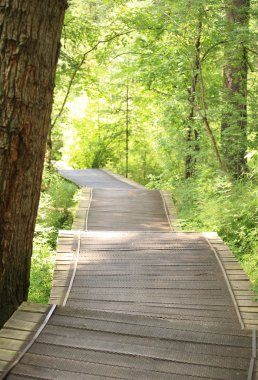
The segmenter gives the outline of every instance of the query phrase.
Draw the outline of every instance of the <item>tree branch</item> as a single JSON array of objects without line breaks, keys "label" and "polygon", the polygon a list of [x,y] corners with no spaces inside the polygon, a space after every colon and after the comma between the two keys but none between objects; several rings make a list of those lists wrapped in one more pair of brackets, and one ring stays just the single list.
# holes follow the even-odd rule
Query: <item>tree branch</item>
[{"label": "tree branch", "polygon": [[228,41],[225,40],[221,41],[213,45],[209,48],[206,51],[203,55],[201,59],[201,62],[203,62],[207,57],[212,50],[218,46],[227,42]]},{"label": "tree branch", "polygon": [[198,103],[198,98],[196,93],[197,110],[203,122],[207,132],[210,139],[216,156],[222,171],[226,171],[226,169],[223,161],[221,157],[215,137],[209,123],[207,115],[207,109],[205,101],[205,96],[204,83],[201,66],[200,64],[201,93],[202,107],[203,113],[200,109]]},{"label": "tree branch", "polygon": [[121,56],[129,54],[138,55],[145,56],[149,56],[152,54],[150,53],[145,53],[134,51],[127,51],[129,52],[125,52],[115,55],[117,56],[115,56],[110,59],[115,59]]},{"label": "tree branch", "polygon": [[246,47],[246,49],[256,55],[258,55],[258,51],[256,51],[250,48]]},{"label": "tree branch", "polygon": [[99,47],[99,45],[110,42],[115,39],[121,36],[126,35],[127,35],[133,32],[133,30],[129,30],[129,31],[117,34],[107,39],[98,41],[95,45],[84,53],[79,63],[75,69],[70,79],[65,96],[60,109],[58,113],[51,124],[50,129],[50,134],[56,123],[58,119],[59,119],[63,112],[68,98],[70,94],[73,83],[78,72],[81,68],[85,61],[88,54],[95,50]]},{"label": "tree branch", "polygon": [[150,88],[150,91],[153,91],[159,94],[164,96],[171,97],[171,94],[166,92],[164,92],[155,88]]}]

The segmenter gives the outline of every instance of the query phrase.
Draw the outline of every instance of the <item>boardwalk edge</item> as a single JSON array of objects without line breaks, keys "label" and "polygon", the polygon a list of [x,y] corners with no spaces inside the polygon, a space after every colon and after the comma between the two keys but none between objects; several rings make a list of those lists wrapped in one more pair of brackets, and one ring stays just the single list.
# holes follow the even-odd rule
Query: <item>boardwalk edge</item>
[{"label": "boardwalk edge", "polygon": [[130,185],[138,189],[145,189],[146,191],[146,187],[134,181],[119,174],[114,173],[111,171],[107,169],[99,169],[114,178],[120,181]]},{"label": "boardwalk edge", "polygon": [[252,290],[252,284],[237,259],[229,248],[218,235],[217,233],[204,232],[203,235],[219,260],[220,264],[225,275],[226,282],[228,282],[233,294],[234,299],[236,303],[243,324],[242,328],[258,330],[258,308],[257,295]]},{"label": "boardwalk edge", "polygon": [[[56,305],[48,305],[30,304],[24,301],[14,313],[10,319],[8,320],[0,331],[0,380],[6,379],[11,370],[16,366],[31,347],[37,338],[46,326],[56,307]],[[13,344],[16,344],[16,349],[13,348]],[[6,348],[1,348],[4,343]]]},{"label": "boardwalk edge", "polygon": [[182,231],[181,225],[176,216],[176,209],[170,192],[166,190],[159,190],[160,193],[163,201],[164,207],[171,230],[176,232],[177,230],[178,232]]}]

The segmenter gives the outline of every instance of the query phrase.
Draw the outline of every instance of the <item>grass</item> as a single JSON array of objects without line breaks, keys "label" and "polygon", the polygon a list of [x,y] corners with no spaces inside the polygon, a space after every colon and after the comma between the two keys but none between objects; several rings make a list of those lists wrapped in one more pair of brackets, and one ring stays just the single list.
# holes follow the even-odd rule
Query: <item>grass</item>
[{"label": "grass", "polygon": [[29,302],[47,303],[50,294],[52,283],[53,272],[55,260],[55,254],[58,230],[63,229],[71,229],[73,218],[73,213],[76,203],[76,196],[78,188],[75,185],[61,177],[56,171],[52,170],[50,173],[47,169],[44,173],[41,196],[34,238],[33,251],[31,266],[29,297]]}]

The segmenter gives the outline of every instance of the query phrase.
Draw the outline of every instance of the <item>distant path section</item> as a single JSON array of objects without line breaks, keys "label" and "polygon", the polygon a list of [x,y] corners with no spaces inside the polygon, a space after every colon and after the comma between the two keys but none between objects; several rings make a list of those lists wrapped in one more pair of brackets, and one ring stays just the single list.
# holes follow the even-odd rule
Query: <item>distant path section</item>
[{"label": "distant path section", "polygon": [[101,189],[93,189],[91,206],[89,211],[88,222],[88,230],[117,231],[170,231],[170,226],[165,211],[163,202],[160,193],[157,191],[153,191],[137,189],[130,189],[126,190],[122,189],[109,189],[108,191]]},{"label": "distant path section", "polygon": [[104,171],[97,169],[81,169],[79,170],[59,170],[60,174],[68,180],[72,181],[81,187],[92,187],[98,189],[110,188],[123,189],[128,189],[137,188],[137,186],[134,186],[128,183],[126,183],[118,179]]},{"label": "distant path section", "polygon": [[91,201],[89,212],[87,216],[87,230],[116,231],[170,231],[171,229],[162,198],[160,192],[156,190],[149,190],[138,184],[126,179],[122,180],[116,175],[110,174],[102,170],[91,169],[85,170],[60,170],[60,173],[66,178],[74,182],[82,187],[86,186],[92,188]]}]

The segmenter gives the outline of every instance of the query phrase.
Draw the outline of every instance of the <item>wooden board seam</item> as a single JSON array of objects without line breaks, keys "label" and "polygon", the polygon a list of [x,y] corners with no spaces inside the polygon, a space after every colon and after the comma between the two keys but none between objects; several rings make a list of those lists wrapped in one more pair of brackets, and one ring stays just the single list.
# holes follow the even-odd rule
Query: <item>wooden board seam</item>
[{"label": "wooden board seam", "polygon": [[79,230],[77,237],[77,244],[76,257],[74,261],[74,267],[73,271],[68,288],[62,304],[62,306],[65,306],[69,296],[71,289],[72,288],[76,273],[78,264],[79,256],[80,253],[81,237],[80,231]]},{"label": "wooden board seam", "polygon": [[17,357],[6,369],[0,376],[0,380],[5,380],[11,371],[20,361],[27,352],[31,347],[34,343],[43,330],[47,324],[53,313],[56,308],[56,304],[53,304],[50,308],[44,320],[36,332],[32,337],[30,341],[20,353]]},{"label": "wooden board seam", "polygon": [[256,331],[254,328],[252,331],[252,356],[250,360],[249,370],[248,372],[248,376],[247,380],[252,380],[254,371],[255,364],[256,358]]},{"label": "wooden board seam", "polygon": [[93,195],[93,190],[94,189],[90,188],[90,197],[88,206],[87,211],[85,217],[84,230],[87,231],[88,229],[88,223],[89,211],[92,203]]}]

